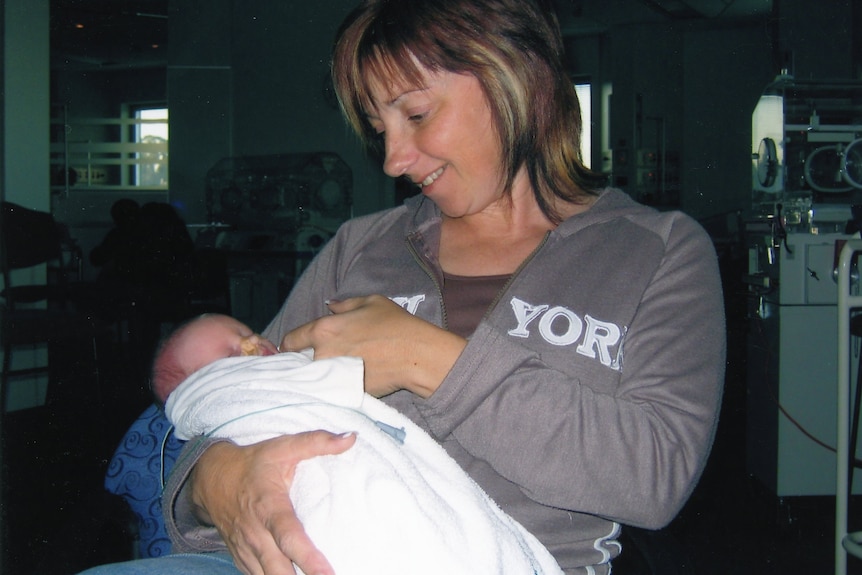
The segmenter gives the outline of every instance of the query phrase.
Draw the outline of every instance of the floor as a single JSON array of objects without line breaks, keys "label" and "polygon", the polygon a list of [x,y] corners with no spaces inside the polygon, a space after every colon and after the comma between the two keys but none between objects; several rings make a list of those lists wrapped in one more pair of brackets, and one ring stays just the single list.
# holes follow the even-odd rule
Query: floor
[{"label": "floor", "polygon": [[[120,359],[100,365],[102,390],[92,389],[92,378],[84,377],[81,382],[60,381],[53,402],[46,407],[10,413],[5,417],[3,516],[5,527],[5,552],[0,570],[4,575],[58,575],[74,573],[87,566],[129,557],[132,548],[133,526],[122,504],[103,493],[102,479],[109,458],[125,427],[147,406],[149,399],[142,379],[118,351],[102,356]],[[745,444],[745,349],[739,346],[730,348],[724,404],[716,443],[706,472],[686,507],[669,527],[657,533],[628,528],[623,539],[626,552],[615,564],[615,575],[729,574],[798,575],[833,573],[834,497],[804,497],[779,500],[747,474],[744,464]],[[744,300],[733,281],[727,281],[730,342],[745,341]],[[851,529],[854,517],[862,518],[862,501],[851,502]],[[862,562],[851,558],[848,574],[862,575]],[[92,401],[98,391],[103,401]]]},{"label": "floor", "polygon": [[133,548],[133,522],[124,503],[103,491],[102,484],[109,459],[131,421],[150,404],[151,400],[139,370],[109,342],[103,342],[101,356],[119,360],[99,362],[99,379],[93,377],[92,365],[75,361],[71,370],[64,369],[67,363],[63,350],[52,350],[61,374],[77,373],[78,377],[52,377],[47,406],[8,413],[3,422],[3,494],[4,550],[0,572],[6,575],[59,575],[75,573],[87,566],[129,558]]}]

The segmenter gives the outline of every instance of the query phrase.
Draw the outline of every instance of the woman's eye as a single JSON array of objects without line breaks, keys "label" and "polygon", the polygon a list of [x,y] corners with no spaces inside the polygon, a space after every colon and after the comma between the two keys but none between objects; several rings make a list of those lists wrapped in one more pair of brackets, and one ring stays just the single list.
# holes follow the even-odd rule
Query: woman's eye
[{"label": "woman's eye", "polygon": [[416,122],[420,122],[425,119],[426,115],[423,113],[419,113],[421,114],[415,114],[408,116],[408,120],[415,123]]}]

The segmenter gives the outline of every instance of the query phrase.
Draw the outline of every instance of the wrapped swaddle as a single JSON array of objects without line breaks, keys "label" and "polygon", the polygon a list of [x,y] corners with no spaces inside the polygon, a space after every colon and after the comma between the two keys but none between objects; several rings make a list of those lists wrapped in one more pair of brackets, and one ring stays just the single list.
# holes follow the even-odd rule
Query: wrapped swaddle
[{"label": "wrapped swaddle", "polygon": [[237,357],[220,360],[191,375],[168,399],[165,410],[181,440],[199,435],[226,436],[242,446],[280,435],[322,429],[335,433],[358,432],[357,443],[344,453],[313,458],[299,463],[290,494],[298,515],[308,533],[339,575],[383,574],[387,575],[496,574],[562,574],[560,567],[539,541],[499,508],[435,441],[405,416],[363,391],[363,365],[361,359],[345,357],[313,361],[305,354],[287,353],[264,357]]}]

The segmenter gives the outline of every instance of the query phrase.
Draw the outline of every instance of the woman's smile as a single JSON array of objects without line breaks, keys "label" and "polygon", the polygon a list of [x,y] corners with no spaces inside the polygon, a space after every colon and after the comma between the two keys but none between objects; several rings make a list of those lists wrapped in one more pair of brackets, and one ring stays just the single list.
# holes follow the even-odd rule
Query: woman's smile
[{"label": "woman's smile", "polygon": [[428,176],[423,180],[417,184],[420,188],[424,188],[431,185],[433,183],[442,175],[446,167],[444,166],[438,169]]}]

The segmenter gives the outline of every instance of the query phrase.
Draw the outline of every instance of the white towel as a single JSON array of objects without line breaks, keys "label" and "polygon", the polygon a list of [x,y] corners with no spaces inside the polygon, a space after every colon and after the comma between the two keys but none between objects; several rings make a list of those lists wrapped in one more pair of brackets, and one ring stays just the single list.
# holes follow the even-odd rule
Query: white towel
[{"label": "white towel", "polygon": [[[309,459],[299,464],[290,494],[298,515],[312,540],[327,557],[338,575],[394,575],[563,574],[560,568],[544,546],[512,518],[505,514],[437,443],[409,419],[363,391],[363,363],[357,358],[341,358],[313,361],[296,354],[280,354],[263,358],[249,357],[222,359],[189,378],[169,398],[165,408],[181,439],[203,434],[230,438],[243,445],[283,434],[322,429],[337,433],[358,431],[357,444],[342,454]],[[379,423],[404,431],[402,443],[381,429]]]}]

